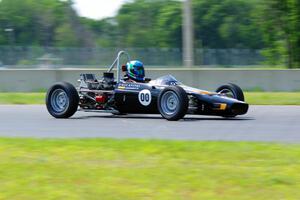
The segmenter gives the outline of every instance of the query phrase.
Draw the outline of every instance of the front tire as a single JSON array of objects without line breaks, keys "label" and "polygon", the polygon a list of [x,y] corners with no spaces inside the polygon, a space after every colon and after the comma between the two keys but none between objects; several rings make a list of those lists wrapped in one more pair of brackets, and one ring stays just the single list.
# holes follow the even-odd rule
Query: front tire
[{"label": "front tire", "polygon": [[171,87],[166,87],[160,94],[158,98],[158,109],[163,118],[164,118],[170,121],[176,121],[183,118],[187,112],[189,103],[188,97],[184,89],[178,86],[169,86]]},{"label": "front tire", "polygon": [[[223,85],[219,87],[216,91],[218,93],[223,96],[224,96],[228,97],[233,98],[240,101],[245,101],[244,95],[242,89],[238,86],[232,83],[228,83],[230,84]],[[225,115],[222,117],[227,118],[234,118],[237,116],[235,115]]]},{"label": "front tire", "polygon": [[54,84],[48,91],[46,97],[46,104],[48,112],[54,117],[57,118],[68,118],[74,115],[77,110],[79,102],[79,97],[78,93],[76,89],[72,84],[65,82],[61,82]]},{"label": "front tire", "polygon": [[245,101],[244,95],[242,89],[238,86],[232,83],[228,83],[230,84],[223,85],[219,87],[219,88],[215,91],[221,95],[236,99],[240,101]]}]

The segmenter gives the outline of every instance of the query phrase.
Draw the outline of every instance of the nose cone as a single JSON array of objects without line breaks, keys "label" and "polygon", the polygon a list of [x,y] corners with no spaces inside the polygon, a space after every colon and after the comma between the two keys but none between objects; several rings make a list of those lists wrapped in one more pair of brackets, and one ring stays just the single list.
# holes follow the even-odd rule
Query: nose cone
[{"label": "nose cone", "polygon": [[249,106],[247,103],[235,103],[231,106],[231,110],[232,114],[237,115],[243,115],[247,113]]}]

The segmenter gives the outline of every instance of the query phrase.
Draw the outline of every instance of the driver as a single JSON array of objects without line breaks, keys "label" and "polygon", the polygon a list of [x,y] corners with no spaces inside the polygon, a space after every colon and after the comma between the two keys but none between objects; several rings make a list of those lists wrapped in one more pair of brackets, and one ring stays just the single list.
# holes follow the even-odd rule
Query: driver
[{"label": "driver", "polygon": [[137,60],[136,60],[128,62],[125,66],[124,64],[123,72],[124,70],[126,73],[124,77],[124,81],[129,82],[139,82],[144,83],[145,81],[145,72],[144,68],[143,63]]}]

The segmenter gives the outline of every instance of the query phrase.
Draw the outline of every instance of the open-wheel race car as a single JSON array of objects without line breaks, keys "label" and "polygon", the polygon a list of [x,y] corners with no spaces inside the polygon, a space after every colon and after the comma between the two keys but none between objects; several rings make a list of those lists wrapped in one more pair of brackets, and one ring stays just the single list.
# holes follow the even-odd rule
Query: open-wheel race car
[{"label": "open-wheel race car", "polygon": [[[70,118],[76,111],[95,112],[108,112],[116,115],[135,114],[161,114],[164,119],[171,120],[178,120],[183,118],[186,114],[203,115],[210,115],[226,117],[234,117],[238,115],[246,114],[248,110],[248,104],[244,102],[244,95],[242,89],[236,85],[231,83],[220,86],[215,92],[211,92],[187,86],[179,82],[171,75],[163,76],[154,80],[145,78],[145,74],[143,64],[139,61],[130,61],[130,57],[126,52],[121,51],[107,72],[104,73],[102,79],[97,79],[94,74],[80,74],[79,87],[75,88],[72,84],[65,82],[60,82],[56,83],[47,91],[46,102],[47,109],[52,116],[56,118]],[[121,56],[125,56],[128,61],[127,65],[121,65]],[[113,69],[117,66],[116,72],[117,76],[115,79]]]}]

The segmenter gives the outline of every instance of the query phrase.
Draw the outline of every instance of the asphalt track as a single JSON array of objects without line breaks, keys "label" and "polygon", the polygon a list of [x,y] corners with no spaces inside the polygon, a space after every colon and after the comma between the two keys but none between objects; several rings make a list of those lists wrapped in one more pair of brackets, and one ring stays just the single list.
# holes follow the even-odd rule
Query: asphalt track
[{"label": "asphalt track", "polygon": [[110,114],[77,112],[71,119],[55,119],[48,114],[45,106],[22,106],[0,105],[0,137],[26,137],[49,138],[96,138],[100,137],[109,138],[129,138],[191,140],[211,140],[234,141],[257,141],[280,142],[291,142],[300,143],[300,106],[251,106],[248,114],[232,119],[226,119],[219,117],[195,116],[188,116],[183,120],[175,122],[170,122],[162,119],[160,115],[138,115],[114,116]]}]

